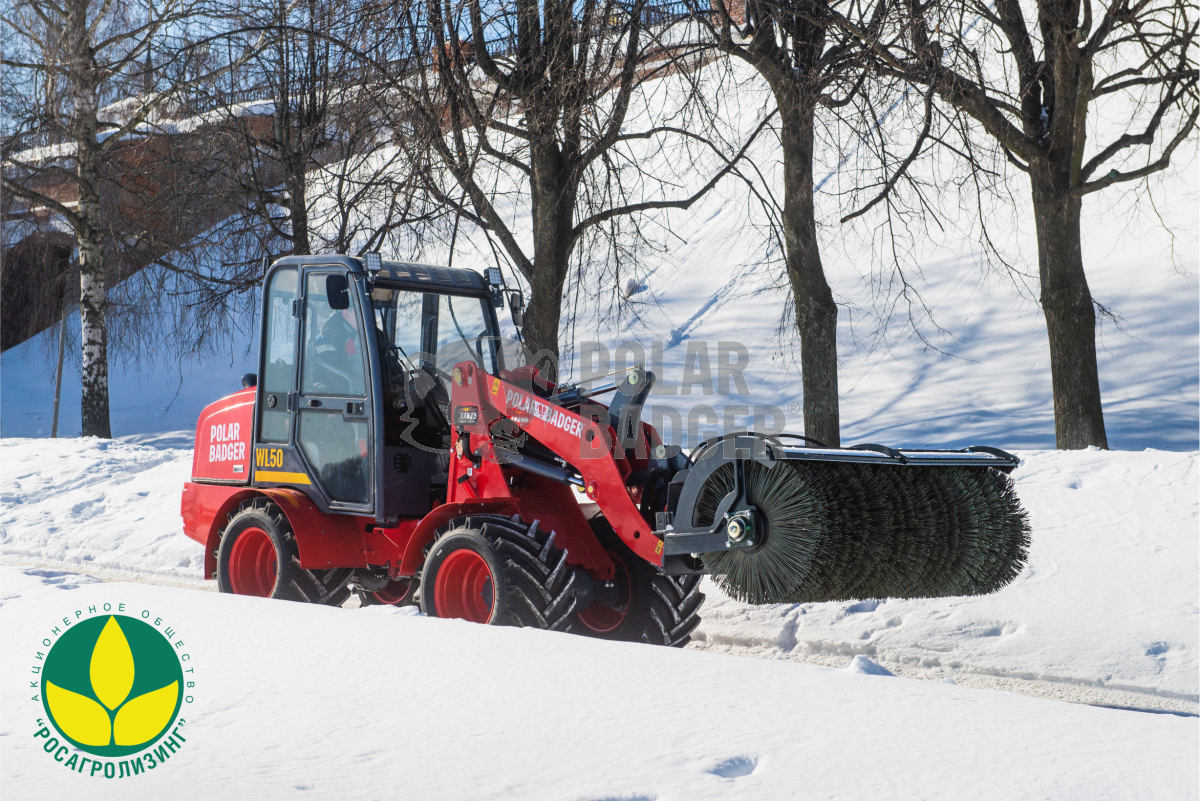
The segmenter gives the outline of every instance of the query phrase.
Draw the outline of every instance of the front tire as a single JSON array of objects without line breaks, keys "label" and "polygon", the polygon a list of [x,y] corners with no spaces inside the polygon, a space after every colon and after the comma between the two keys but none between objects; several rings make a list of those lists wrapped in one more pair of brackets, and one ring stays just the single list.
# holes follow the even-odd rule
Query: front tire
[{"label": "front tire", "polygon": [[538,520],[526,525],[518,516],[477,515],[455,520],[434,543],[428,554],[421,577],[420,606],[429,617],[454,618],[492,625],[504,625],[570,632],[578,607],[579,573],[567,564],[566,553],[554,545],[555,533],[541,531]]},{"label": "front tire", "polygon": [[301,567],[294,533],[290,524],[280,507],[268,499],[260,497],[243,502],[230,516],[221,537],[217,553],[217,579],[219,592],[339,606],[349,597],[350,591],[347,582],[351,574],[350,569],[309,570]]},{"label": "front tire", "polygon": [[692,632],[700,623],[699,610],[705,598],[699,591],[700,575],[666,576],[638,556],[622,541],[604,517],[598,515],[589,522],[601,544],[607,549],[617,566],[618,599],[615,605],[594,603],[577,615],[580,632],[602,639],[646,643],[682,648],[688,643]]}]

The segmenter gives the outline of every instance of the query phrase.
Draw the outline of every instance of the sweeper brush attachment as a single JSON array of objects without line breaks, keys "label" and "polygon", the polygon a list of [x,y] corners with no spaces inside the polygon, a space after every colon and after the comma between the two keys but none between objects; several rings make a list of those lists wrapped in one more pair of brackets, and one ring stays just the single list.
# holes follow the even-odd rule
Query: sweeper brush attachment
[{"label": "sweeper brush attachment", "polygon": [[908,598],[987,594],[1013,581],[1025,564],[1030,534],[1028,523],[1004,468],[1011,470],[1016,460],[1003,453],[866,451],[773,450],[754,441],[758,459],[748,453],[722,458],[717,447],[700,456],[685,483],[673,526],[677,533],[667,535],[668,555],[690,546],[726,594],[748,603],[813,602],[875,598]]}]

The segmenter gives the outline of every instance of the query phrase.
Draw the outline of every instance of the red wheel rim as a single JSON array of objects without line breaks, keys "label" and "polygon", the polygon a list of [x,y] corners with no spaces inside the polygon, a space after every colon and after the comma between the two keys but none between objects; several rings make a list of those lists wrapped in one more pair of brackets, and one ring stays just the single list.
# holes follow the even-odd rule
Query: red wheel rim
[{"label": "red wheel rim", "polygon": [[412,579],[405,578],[391,581],[382,589],[371,593],[375,600],[384,605],[395,605],[404,601],[407,597],[411,589]]},{"label": "red wheel rim", "polygon": [[271,537],[259,527],[250,527],[239,533],[231,548],[229,560],[228,575],[231,591],[236,594],[263,597],[270,597],[275,585],[277,576],[277,556]]},{"label": "red wheel rim", "polygon": [[495,584],[487,563],[480,554],[468,548],[461,548],[447,555],[437,571],[434,589],[434,608],[439,618],[456,618],[478,623],[489,623],[495,601]]},{"label": "red wheel rim", "polygon": [[615,552],[608,550],[609,555],[614,563],[615,569],[614,577],[620,589],[619,601],[616,606],[609,606],[595,601],[586,609],[577,614],[579,621],[590,630],[597,633],[607,633],[617,628],[629,613],[631,597],[630,581],[628,572],[620,556]]}]

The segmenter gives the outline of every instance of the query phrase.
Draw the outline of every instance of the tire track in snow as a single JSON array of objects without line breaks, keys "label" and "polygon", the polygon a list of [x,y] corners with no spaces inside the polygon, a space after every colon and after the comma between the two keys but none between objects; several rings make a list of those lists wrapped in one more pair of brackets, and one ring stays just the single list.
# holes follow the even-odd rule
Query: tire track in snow
[{"label": "tire track in snow", "polygon": [[[1151,690],[1103,687],[1084,679],[1058,678],[1028,678],[972,668],[918,667],[874,654],[872,659],[899,677],[953,683],[971,688],[1011,692],[1039,698],[1138,712],[1198,717],[1200,709],[1195,701],[1156,693]],[[27,568],[26,572],[42,576],[45,581],[69,590],[80,583],[69,580],[71,576],[82,576],[109,583],[129,582],[212,592],[217,591],[216,582],[101,567],[87,567],[49,560],[6,554],[0,557],[0,563]],[[745,642],[738,644],[694,639],[687,649],[713,652],[744,658],[773,659],[843,669],[855,658],[835,648],[822,649],[796,648],[793,633],[791,647],[785,650],[775,642]],[[343,606],[351,608],[358,606],[357,598],[353,596]]]}]

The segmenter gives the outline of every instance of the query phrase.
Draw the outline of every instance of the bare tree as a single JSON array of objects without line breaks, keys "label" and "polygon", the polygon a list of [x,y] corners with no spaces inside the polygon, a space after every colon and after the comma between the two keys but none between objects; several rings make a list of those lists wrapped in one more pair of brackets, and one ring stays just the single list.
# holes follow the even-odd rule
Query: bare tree
[{"label": "bare tree", "polygon": [[779,222],[788,282],[793,298],[800,342],[805,436],[834,447],[841,445],[837,365],[837,307],[823,269],[818,239],[815,204],[814,153],[818,110],[834,116],[846,109],[855,111],[855,102],[868,86],[867,62],[853,43],[852,34],[831,23],[839,17],[854,20],[868,36],[879,31],[886,17],[886,2],[783,0],[687,0],[694,19],[699,22],[705,39],[721,51],[753,66],[771,90],[780,118],[778,128],[783,158],[783,198]]},{"label": "bare tree", "polygon": [[111,214],[104,204],[117,202],[112,189],[120,180],[111,168],[113,156],[172,97],[172,91],[139,91],[140,66],[152,49],[167,49],[199,11],[199,0],[140,0],[124,4],[103,0],[18,0],[0,15],[8,45],[4,55],[6,120],[3,135],[3,188],[35,212],[52,215],[69,229],[75,240],[80,287],[82,408],[82,434],[110,437],[108,385],[108,289],[113,268],[109,262],[115,246]]},{"label": "bare tree", "polygon": [[320,0],[237,8],[221,18],[222,27],[203,40],[192,42],[177,104],[179,109],[168,165],[177,189],[201,209],[191,217],[204,225],[189,225],[187,247],[154,248],[157,286],[174,300],[176,339],[194,350],[214,345],[257,312],[256,296],[266,259],[292,253],[374,251],[391,238],[420,239],[422,224],[439,216],[413,188],[420,183],[402,162],[403,155],[384,119],[379,68],[368,56],[388,34],[386,8],[371,2],[340,4]]},{"label": "bare tree", "polygon": [[[1089,0],[1037,0],[1032,29],[1018,0],[909,1],[897,7],[885,32],[867,31],[844,17],[837,22],[874,56],[882,71],[929,87],[941,100],[972,117],[981,131],[997,143],[1011,164],[1029,176],[1037,238],[1041,301],[1049,335],[1057,446],[1063,450],[1107,445],[1095,349],[1096,308],[1086,280],[1081,248],[1081,215],[1084,196],[1117,184],[1141,180],[1168,167],[1177,148],[1195,132],[1200,112],[1194,47],[1197,30],[1194,8],[1181,0],[1115,0],[1094,6]],[[1115,118],[1120,132],[1093,143],[1098,129],[1093,118],[1105,118],[1105,134]]]},{"label": "bare tree", "polygon": [[[395,79],[397,127],[415,165],[428,153],[428,191],[457,214],[484,229],[502,257],[516,267],[531,287],[531,306],[525,317],[524,334],[531,349],[558,355],[563,295],[573,265],[602,256],[620,237],[637,238],[639,217],[654,210],[688,208],[733,168],[745,150],[732,154],[679,121],[677,109],[654,108],[646,97],[648,83],[669,75],[686,75],[698,65],[697,49],[664,43],[662,22],[650,18],[646,0],[626,4],[608,0],[496,0],[460,0],[454,3],[423,0],[400,7],[410,53],[426,56],[425,66]],[[705,153],[715,162],[705,183],[695,192],[678,192],[667,177],[645,171],[630,144],[654,140],[691,165]],[[520,226],[523,216],[505,211],[527,203],[532,231],[527,241]],[[556,379],[553,363],[545,371]]]},{"label": "bare tree", "polygon": [[[361,2],[347,5],[317,0],[244,6],[220,42],[235,50],[254,46],[255,55],[230,72],[227,82],[212,85],[203,103],[222,119],[214,138],[214,153],[226,175],[236,180],[240,206],[263,245],[262,253],[313,253],[312,213],[316,198],[308,196],[312,174],[354,152],[371,147],[371,110],[364,100],[361,82],[355,82],[355,56],[335,42],[356,40],[366,22]],[[339,251],[347,244],[343,241],[334,243]]]}]

